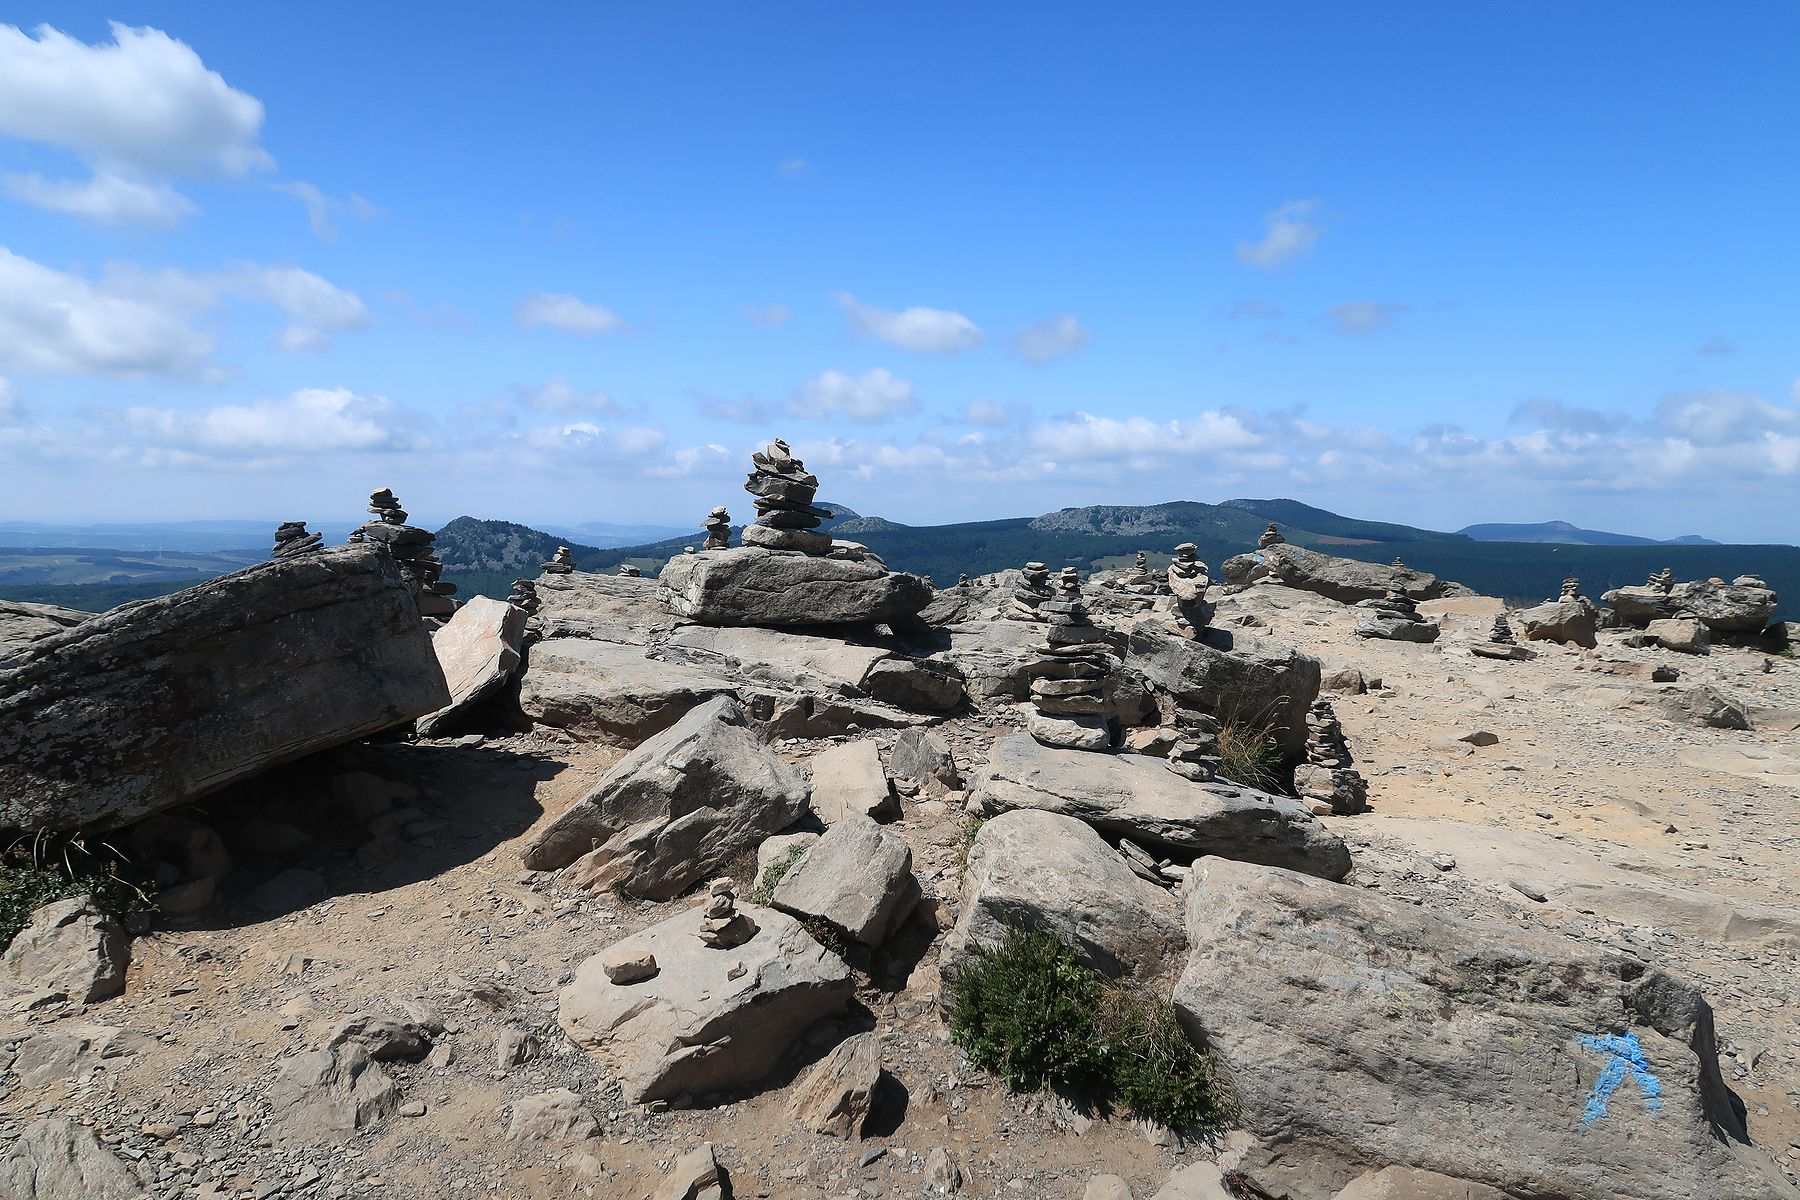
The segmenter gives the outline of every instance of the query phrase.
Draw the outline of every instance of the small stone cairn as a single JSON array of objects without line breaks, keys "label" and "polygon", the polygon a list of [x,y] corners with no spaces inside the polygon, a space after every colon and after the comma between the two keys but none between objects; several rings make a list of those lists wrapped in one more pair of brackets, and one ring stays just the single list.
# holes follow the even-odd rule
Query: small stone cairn
[{"label": "small stone cairn", "polygon": [[1672,594],[1676,581],[1672,568],[1666,567],[1660,571],[1650,575],[1647,582],[1647,586],[1662,594]]},{"label": "small stone cairn", "polygon": [[1146,553],[1138,551],[1134,564],[1112,580],[1109,585],[1111,607],[1128,612],[1148,610],[1153,607],[1157,597],[1167,591],[1166,582],[1150,570]]},{"label": "small stone cairn", "polygon": [[1258,550],[1265,550],[1274,545],[1283,544],[1287,541],[1279,531],[1277,522],[1270,521],[1258,540]]},{"label": "small stone cairn", "polygon": [[630,563],[621,563],[616,574],[620,577],[632,578],[641,577],[642,573],[641,569],[635,565]]},{"label": "small stone cairn", "polygon": [[1040,605],[1055,598],[1055,594],[1050,584],[1046,565],[1041,562],[1028,562],[1023,569],[1019,581],[1003,613],[1004,617],[1011,620],[1039,622],[1044,619],[1040,611]]},{"label": "small stone cairn", "polygon": [[555,574],[560,575],[574,573],[576,569],[571,548],[565,545],[558,547],[550,560],[542,565],[542,569],[545,574]]},{"label": "small stone cairn", "polygon": [[1210,624],[1213,608],[1206,598],[1211,581],[1207,564],[1198,559],[1194,543],[1182,543],[1175,548],[1175,556],[1166,573],[1168,591],[1173,596],[1178,628],[1185,636],[1196,637]]},{"label": "small stone cairn", "polygon": [[730,516],[726,506],[720,505],[712,508],[703,524],[707,536],[702,549],[708,550],[730,549]]},{"label": "small stone cairn", "polygon": [[1218,737],[1221,725],[1217,718],[1198,710],[1176,707],[1173,716],[1175,739],[1165,758],[1165,765],[1173,772],[1195,782],[1208,782],[1217,777],[1221,762],[1218,752]]},{"label": "small stone cairn", "polygon": [[1080,574],[1073,566],[1064,568],[1058,579],[1059,597],[1038,603],[1038,620],[1045,624],[1045,642],[1037,647],[1039,658],[1030,693],[1036,712],[1029,725],[1030,734],[1042,744],[1058,748],[1099,751],[1109,749],[1113,740],[1111,726],[1106,718],[1108,677],[1118,664],[1101,631],[1091,623],[1082,595]]},{"label": "small stone cairn", "polygon": [[956,586],[960,588],[966,588],[971,586],[973,582],[972,578],[966,573],[959,573],[959,578]]},{"label": "small stone cairn", "polygon": [[1523,660],[1535,657],[1534,652],[1518,644],[1507,616],[1504,612],[1495,617],[1488,640],[1471,645],[1471,651],[1478,656],[1494,659],[1509,660]]},{"label": "small stone cairn", "polygon": [[788,443],[777,438],[764,451],[753,454],[753,468],[744,487],[755,496],[756,521],[743,529],[742,544],[774,550],[795,551],[817,557],[828,556],[833,545],[830,535],[816,532],[817,526],[834,515],[831,511],[813,506],[818,486],[817,476],[806,472],[802,461],[792,456]]},{"label": "small stone cairn", "polygon": [[720,878],[709,885],[709,898],[697,935],[703,944],[716,949],[729,949],[744,944],[758,932],[757,927],[746,914],[737,911],[735,886],[729,878]]},{"label": "small stone cairn", "polygon": [[413,594],[421,616],[429,621],[440,621],[454,614],[456,585],[442,581],[442,566],[433,549],[436,533],[406,524],[408,515],[391,489],[381,488],[371,493],[368,509],[375,517],[352,533],[349,540],[353,542],[373,541],[386,544]]},{"label": "small stone cairn", "polygon": [[1343,729],[1330,698],[1321,698],[1313,703],[1307,714],[1307,762],[1297,767],[1295,773],[1296,790],[1320,809],[1341,815],[1349,815],[1366,811],[1368,786],[1366,780],[1354,768]]},{"label": "small stone cairn", "polygon": [[508,598],[508,602],[526,613],[528,617],[536,616],[542,603],[536,589],[535,580],[517,579],[512,582],[512,591]]},{"label": "small stone cairn", "polygon": [[1421,615],[1407,591],[1406,577],[1397,573],[1392,577],[1385,597],[1359,601],[1355,607],[1370,610],[1373,616],[1357,623],[1353,631],[1361,637],[1425,643],[1434,642],[1439,634],[1438,625]]},{"label": "small stone cairn", "polygon": [[1563,580],[1561,586],[1560,601],[1581,601],[1579,579],[1572,577]]},{"label": "small stone cairn", "polygon": [[281,523],[276,531],[272,557],[273,561],[281,561],[314,552],[321,546],[322,534],[314,532],[308,533],[305,521],[289,521]]}]

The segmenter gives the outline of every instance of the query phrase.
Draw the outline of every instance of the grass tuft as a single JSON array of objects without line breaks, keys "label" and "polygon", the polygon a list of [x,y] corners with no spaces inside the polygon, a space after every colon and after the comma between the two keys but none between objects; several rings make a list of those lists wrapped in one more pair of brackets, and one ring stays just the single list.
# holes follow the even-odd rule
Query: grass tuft
[{"label": "grass tuft", "polygon": [[131,878],[124,860],[104,844],[92,847],[79,835],[41,833],[30,837],[21,837],[0,851],[0,951],[29,924],[32,911],[42,905],[80,894],[90,894],[97,908],[119,919],[149,908],[145,894]]}]

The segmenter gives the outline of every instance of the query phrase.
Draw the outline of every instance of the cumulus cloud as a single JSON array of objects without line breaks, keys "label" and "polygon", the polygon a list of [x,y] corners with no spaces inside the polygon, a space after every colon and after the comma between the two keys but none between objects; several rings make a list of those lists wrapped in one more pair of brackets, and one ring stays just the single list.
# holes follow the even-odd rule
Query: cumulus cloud
[{"label": "cumulus cloud", "polygon": [[1257,242],[1239,241],[1235,252],[1238,261],[1265,271],[1277,270],[1298,260],[1310,252],[1324,231],[1324,226],[1312,219],[1319,206],[1317,198],[1287,202],[1264,216],[1265,233]]},{"label": "cumulus cloud", "polygon": [[280,399],[246,404],[226,404],[195,410],[140,406],[129,407],[123,415],[125,429],[134,440],[153,447],[192,452],[213,458],[258,460],[324,452],[364,452],[411,449],[418,440],[413,433],[414,422],[383,397],[360,395],[340,387],[329,389],[302,389]]},{"label": "cumulus cloud", "polygon": [[25,412],[23,402],[8,379],[0,376],[0,426],[19,424],[24,418]]},{"label": "cumulus cloud", "polygon": [[361,196],[354,193],[343,199],[328,196],[314,184],[304,181],[269,183],[270,190],[297,198],[306,210],[309,226],[313,233],[323,240],[335,242],[339,236],[334,217],[345,214],[362,221],[371,220],[380,215],[380,208]]},{"label": "cumulus cloud", "polygon": [[787,323],[793,317],[793,311],[788,305],[777,303],[764,306],[747,306],[742,310],[745,318],[756,324],[768,327],[776,327]]},{"label": "cumulus cloud", "polygon": [[967,402],[961,415],[962,421],[971,425],[992,428],[1002,427],[1012,424],[1022,416],[1022,411],[985,399],[978,399]]},{"label": "cumulus cloud", "polygon": [[1078,461],[1181,456],[1252,448],[1263,444],[1264,438],[1246,426],[1244,419],[1235,413],[1208,410],[1191,419],[1158,421],[1140,416],[1116,418],[1080,412],[1040,424],[1030,432],[1031,449],[1057,459]]},{"label": "cumulus cloud", "polygon": [[853,328],[859,333],[915,353],[951,354],[975,348],[983,342],[984,334],[968,317],[954,311],[917,306],[901,310],[893,310],[863,303],[847,292],[838,292],[832,297],[848,312]]},{"label": "cumulus cloud", "polygon": [[599,389],[583,392],[576,388],[563,375],[552,375],[542,384],[535,387],[515,385],[512,392],[515,403],[527,411],[548,414],[582,414],[590,416],[605,416],[617,414],[622,408],[612,397]]},{"label": "cumulus cloud", "polygon": [[520,301],[515,310],[515,320],[523,328],[549,327],[580,336],[590,336],[619,331],[625,328],[625,323],[617,314],[606,308],[587,303],[572,295],[562,293],[534,292]]},{"label": "cumulus cloud", "polygon": [[1061,314],[1038,321],[1021,332],[1013,341],[1013,348],[1020,357],[1033,364],[1042,364],[1079,351],[1091,340],[1091,334],[1073,314]]},{"label": "cumulus cloud", "polygon": [[36,173],[0,173],[0,185],[10,197],[40,208],[95,221],[102,224],[131,224],[164,228],[174,227],[184,218],[200,211],[191,201],[167,184],[130,178],[103,171],[85,182],[50,180]]},{"label": "cumulus cloud", "polygon": [[376,321],[358,295],[334,285],[314,273],[291,267],[276,268],[249,264],[242,264],[214,277],[223,291],[243,298],[270,303],[285,312],[292,322],[275,336],[277,347],[289,351],[316,351],[329,347],[331,332],[346,332],[371,328]]},{"label": "cumulus cloud", "polygon": [[838,417],[865,423],[881,422],[918,411],[919,403],[911,383],[894,375],[885,368],[875,368],[855,377],[836,370],[827,370],[802,385],[788,408],[793,416],[821,420]]},{"label": "cumulus cloud", "polygon": [[1662,430],[1695,445],[1713,447],[1740,443],[1761,438],[1767,433],[1800,433],[1800,408],[1771,403],[1752,393],[1722,389],[1707,389],[1670,394],[1658,402],[1653,417]]},{"label": "cumulus cloud", "polygon": [[1326,323],[1334,332],[1354,336],[1369,336],[1392,328],[1400,316],[1408,311],[1408,305],[1401,303],[1360,300],[1334,306],[1326,312]]}]

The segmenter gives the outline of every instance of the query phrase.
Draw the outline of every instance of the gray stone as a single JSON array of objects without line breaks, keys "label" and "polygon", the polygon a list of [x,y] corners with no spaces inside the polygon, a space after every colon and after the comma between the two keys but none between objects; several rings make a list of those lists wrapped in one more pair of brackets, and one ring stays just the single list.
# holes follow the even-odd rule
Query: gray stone
[{"label": "gray stone", "polygon": [[1715,633],[1756,633],[1762,631],[1774,617],[1778,604],[1777,594],[1766,587],[1751,583],[1721,584],[1707,579],[1678,583],[1666,594],[1655,588],[1640,586],[1619,588],[1604,593],[1602,598],[1622,622],[1643,627],[1655,620],[1688,617],[1699,620]]},{"label": "gray stone", "polygon": [[951,750],[936,734],[919,728],[900,732],[889,754],[889,764],[894,775],[910,778],[929,794],[939,794],[961,788],[961,779]]},{"label": "gray stone", "polygon": [[1026,735],[1012,735],[996,742],[974,782],[969,811],[990,818],[1015,809],[1035,809],[1079,818],[1104,833],[1187,855],[1212,855],[1289,868],[1339,880],[1351,869],[1350,853],[1344,844],[1298,801],[1224,781],[1192,782],[1167,769],[1162,759],[1134,754],[1093,754],[1045,748]]},{"label": "gray stone", "polygon": [[1051,812],[1020,810],[1000,814],[982,824],[968,853],[957,922],[940,949],[939,962],[944,979],[954,979],[973,959],[977,948],[998,949],[1010,928],[1051,933],[1073,948],[1078,959],[1104,975],[1147,983],[1163,979],[1179,969],[1187,944],[1176,899],[1165,890],[1138,877],[1116,851],[1082,820]]},{"label": "gray stone", "polygon": [[450,691],[450,704],[419,719],[415,727],[419,735],[429,737],[502,687],[521,663],[521,642],[526,622],[526,612],[506,602],[476,595],[463,604],[444,626],[432,634],[432,647]]},{"label": "gray stone", "polygon": [[101,1144],[90,1130],[64,1117],[33,1120],[0,1156],[0,1192],[10,1200],[136,1200],[144,1194],[144,1187],[119,1158]]},{"label": "gray stone", "polygon": [[803,773],[774,754],[747,726],[744,714],[735,701],[719,696],[620,759],[591,792],[529,841],[523,855],[524,865],[533,870],[554,870],[579,862],[570,881],[589,888],[621,887],[631,895],[665,900],[715,873],[739,854],[753,849],[766,837],[789,826],[807,810],[808,790]]},{"label": "gray stone", "polygon": [[795,552],[808,555],[826,555],[832,548],[832,536],[805,529],[775,528],[759,524],[750,524],[742,530],[742,541],[746,547],[757,547],[769,550]]},{"label": "gray stone", "polygon": [[1512,621],[1527,640],[1551,641],[1593,649],[1597,643],[1598,612],[1586,599],[1550,601],[1513,614]]},{"label": "gray stone", "polygon": [[[1477,1182],[1514,1194],[1608,1200],[1762,1200],[1797,1195],[1762,1152],[1752,1149],[1718,1070],[1711,1010],[1691,983],[1615,951],[1548,934],[1436,916],[1395,898],[1264,867],[1210,858],[1198,864],[1187,886],[1186,921],[1192,951],[1173,998],[1184,1027],[1211,1046],[1235,1084],[1244,1126],[1261,1138],[1265,1152],[1248,1154],[1236,1168],[1268,1194],[1324,1200],[1370,1168],[1397,1163]],[[1596,1081],[1611,1062],[1626,1079],[1610,1096]],[[1635,1070],[1613,1059],[1641,1054]]]},{"label": "gray stone", "polygon": [[1132,627],[1125,667],[1182,706],[1202,710],[1223,720],[1237,719],[1268,727],[1289,760],[1303,757],[1306,740],[1305,714],[1320,692],[1321,670],[1318,660],[1279,643],[1220,628],[1207,628],[1198,639],[1184,638],[1159,621],[1145,619]]},{"label": "gray stone", "polygon": [[1394,579],[1403,580],[1407,595],[1416,601],[1442,598],[1457,587],[1426,572],[1333,556],[1284,542],[1250,554],[1236,555],[1221,564],[1225,581],[1236,586],[1266,580],[1313,593],[1347,604],[1384,597]]},{"label": "gray stone", "polygon": [[860,1140],[882,1076],[882,1044],[879,1035],[868,1031],[851,1037],[838,1045],[794,1086],[787,1103],[786,1113],[813,1132],[848,1140]]},{"label": "gray stone", "polygon": [[28,926],[17,934],[0,958],[0,993],[54,992],[78,1004],[91,1004],[122,991],[131,954],[128,937],[118,923],[95,907],[90,896],[83,894],[46,904],[33,911]]},{"label": "gray stone", "polygon": [[849,966],[811,938],[798,920],[772,909],[742,903],[737,909],[758,927],[751,940],[725,951],[708,947],[698,939],[705,906],[667,919],[615,945],[612,949],[653,953],[661,969],[655,978],[624,987],[607,980],[599,954],[584,961],[559,996],[558,1020],[570,1039],[594,1054],[618,1077],[623,1095],[631,1103],[689,1094],[697,1096],[756,1082],[767,1075],[802,1032],[819,1019],[843,1014],[855,994]]},{"label": "gray stone", "polygon": [[671,1167],[668,1174],[649,1200],[730,1200],[731,1193],[727,1176],[718,1161],[712,1143],[706,1142],[682,1155]]},{"label": "gray stone", "polygon": [[362,1046],[350,1041],[338,1047],[283,1057],[267,1094],[270,1105],[270,1135],[280,1142],[290,1144],[334,1143],[392,1114],[399,1103],[399,1091],[391,1078],[374,1062]]},{"label": "gray stone", "polygon": [[565,1088],[557,1088],[523,1096],[514,1101],[507,1136],[510,1141],[559,1143],[586,1140],[596,1135],[598,1124],[577,1093]]},{"label": "gray stone", "polygon": [[72,627],[94,615],[88,612],[51,605],[34,604],[0,599],[0,658],[20,646]]},{"label": "gray stone", "polygon": [[1151,1200],[1236,1200],[1235,1194],[1226,1188],[1219,1164],[1208,1162],[1200,1162],[1177,1167]]},{"label": "gray stone", "polygon": [[874,663],[863,682],[864,689],[875,699],[911,711],[936,713],[954,711],[968,699],[962,671],[952,663],[931,659],[892,657]]},{"label": "gray stone", "polygon": [[125,824],[161,809],[182,804],[277,764],[402,725],[449,702],[448,691],[406,584],[386,550],[367,542],[248,568],[173,595],[131,603],[19,648],[0,661],[0,828],[65,829]]},{"label": "gray stone", "polygon": [[851,813],[840,819],[792,865],[772,892],[772,906],[799,917],[823,920],[864,945],[878,948],[903,922],[920,900],[920,887],[912,871],[912,853],[905,842],[863,815]]},{"label": "gray stone", "polygon": [[963,1175],[955,1156],[946,1147],[938,1146],[927,1155],[925,1166],[926,1181],[936,1195],[948,1195],[960,1191]]},{"label": "gray stone", "polygon": [[888,624],[913,617],[932,600],[932,588],[922,577],[889,571],[880,563],[785,553],[750,546],[681,556],[665,566],[659,578],[659,594],[674,613],[704,624],[728,625],[793,626],[836,624]]},{"label": "gray stone", "polygon": [[865,739],[836,745],[816,755],[811,761],[812,808],[822,821],[832,825],[849,813],[881,820],[897,816],[900,810],[891,782],[884,769],[875,742]]},{"label": "gray stone", "polygon": [[363,1048],[374,1061],[382,1062],[420,1057],[430,1049],[430,1041],[421,1027],[413,1022],[366,1012],[353,1014],[333,1026],[326,1036],[323,1048],[329,1051],[350,1043]]},{"label": "gray stone", "polygon": [[776,835],[764,840],[757,848],[757,874],[752,892],[763,888],[775,868],[781,865],[784,871],[793,865],[791,860],[819,840],[821,835],[810,830]]},{"label": "gray stone", "polygon": [[1353,1181],[1337,1194],[1334,1200],[1510,1200],[1505,1193],[1482,1184],[1408,1167],[1388,1166],[1364,1174]]},{"label": "gray stone", "polygon": [[641,647],[579,638],[549,639],[530,647],[520,686],[520,705],[525,714],[538,723],[568,729],[620,745],[634,746],[672,726],[694,708],[717,696],[735,694],[740,686],[726,677],[682,664],[648,659]]},{"label": "gray stone", "polygon": [[88,1024],[65,1025],[58,1023],[31,1034],[20,1046],[10,1066],[27,1088],[41,1088],[56,1080],[82,1081],[98,1069],[103,1062],[138,1052],[151,1044],[149,1036],[119,1027]]},{"label": "gray stone", "polygon": [[1357,622],[1354,628],[1355,635],[1367,638],[1425,644],[1435,642],[1440,634],[1439,625],[1429,620],[1408,620],[1386,615],[1378,615]]},{"label": "gray stone", "polygon": [[1645,627],[1645,632],[1665,649],[1682,653],[1697,654],[1708,654],[1710,640],[1707,626],[1693,618],[1651,620]]},{"label": "gray stone", "polygon": [[1120,1176],[1112,1174],[1100,1174],[1089,1180],[1082,1194],[1082,1200],[1134,1200],[1134,1195],[1127,1181]]}]

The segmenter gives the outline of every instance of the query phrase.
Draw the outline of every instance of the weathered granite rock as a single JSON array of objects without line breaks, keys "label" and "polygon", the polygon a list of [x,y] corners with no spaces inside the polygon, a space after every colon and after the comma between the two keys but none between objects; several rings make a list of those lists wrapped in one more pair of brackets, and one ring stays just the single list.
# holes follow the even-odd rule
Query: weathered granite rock
[{"label": "weathered granite rock", "polygon": [[116,1026],[56,1023],[35,1032],[22,1042],[10,1066],[27,1088],[41,1088],[60,1078],[80,1083],[110,1060],[137,1053],[154,1043],[148,1035]]},{"label": "weathered granite rock", "polygon": [[145,1194],[143,1185],[118,1157],[100,1144],[92,1131],[65,1117],[46,1117],[31,1122],[0,1157],[0,1194],[11,1200],[136,1200]]},{"label": "weathered granite rock", "polygon": [[822,636],[798,630],[687,625],[675,629],[657,650],[659,658],[687,663],[698,669],[806,693],[876,700],[912,711],[935,712],[952,710],[966,699],[961,672],[951,663],[901,656],[887,646],[850,643],[837,632]]},{"label": "weathered granite rock", "polygon": [[923,577],[890,571],[877,562],[832,558],[746,546],[730,550],[701,552],[672,559],[661,573],[659,594],[673,612],[706,625],[793,626],[841,624],[887,624],[912,618],[932,600],[933,590]]},{"label": "weathered granite rock", "polygon": [[922,892],[912,870],[912,854],[905,841],[864,816],[852,812],[838,821],[793,864],[773,891],[771,905],[798,917],[823,920],[860,943],[875,949],[885,942],[917,905]]},{"label": "weathered granite rock", "polygon": [[787,1114],[813,1132],[844,1139],[860,1139],[882,1076],[882,1044],[879,1035],[867,1031],[847,1039],[811,1069],[793,1089],[787,1103]]},{"label": "weathered granite rock", "polygon": [[1510,1200],[1505,1193],[1483,1184],[1408,1167],[1388,1166],[1364,1174],[1353,1181],[1337,1194],[1334,1200]]},{"label": "weathered granite rock", "polygon": [[1645,633],[1663,648],[1681,653],[1705,654],[1709,652],[1710,640],[1707,626],[1695,618],[1654,619],[1645,626]]},{"label": "weathered granite rock", "polygon": [[1598,613],[1591,603],[1582,598],[1553,600],[1518,612],[1513,617],[1527,640],[1553,641],[1592,649],[1597,643]]},{"label": "weathered granite rock", "polygon": [[568,574],[547,574],[533,582],[530,592],[536,599],[535,623],[545,639],[580,638],[642,646],[676,622],[656,599],[657,583],[651,578],[580,572]]},{"label": "weathered granite rock", "polygon": [[72,627],[91,617],[92,613],[56,606],[5,600],[0,600],[0,658],[17,647]]},{"label": "weathered granite rock", "polygon": [[642,647],[577,638],[543,640],[530,648],[520,686],[520,708],[535,721],[622,745],[634,746],[669,728],[697,706],[716,696],[734,694],[740,686],[731,680],[688,665],[646,658]]},{"label": "weathered granite rock", "polygon": [[172,595],[129,604],[17,649],[0,662],[0,829],[62,829],[115,826],[188,801],[277,764],[400,725],[446,704],[450,695],[406,585],[385,549],[366,543],[255,566]]},{"label": "weathered granite rock", "polygon": [[573,881],[595,889],[618,885],[632,895],[665,900],[713,874],[739,854],[793,823],[807,810],[808,790],[804,774],[774,754],[747,726],[742,710],[730,698],[720,697],[706,703],[620,760],[589,794],[534,837],[523,852],[524,865],[533,870],[553,870],[579,862]]},{"label": "weathered granite rock", "polygon": [[598,1129],[598,1124],[577,1093],[567,1088],[556,1088],[523,1096],[514,1101],[507,1136],[510,1141],[564,1143],[584,1140],[593,1137]]},{"label": "weathered granite rock", "polygon": [[684,1154],[672,1164],[667,1175],[648,1200],[732,1200],[727,1174],[718,1161],[712,1143],[706,1142]]},{"label": "weathered granite rock", "polygon": [[951,750],[938,735],[925,730],[911,729],[900,732],[890,752],[890,765],[894,775],[909,778],[930,794],[960,789],[961,779]]},{"label": "weathered granite rock", "polygon": [[1307,735],[1305,715],[1320,691],[1321,671],[1319,661],[1282,644],[1215,627],[1194,638],[1180,636],[1159,621],[1145,620],[1133,625],[1124,666],[1182,706],[1203,711],[1221,719],[1238,718],[1269,726],[1287,758],[1297,760],[1304,752]]},{"label": "weathered granite rock", "polygon": [[1168,770],[1161,759],[1133,754],[1091,754],[1047,748],[1023,734],[998,739],[975,780],[969,811],[988,818],[1016,809],[1034,809],[1079,818],[1106,834],[1187,855],[1213,855],[1293,869],[1331,879],[1341,879],[1352,866],[1346,845],[1298,801],[1223,781],[1193,782]]},{"label": "weathered granite rock", "polygon": [[744,905],[759,932],[746,943],[725,951],[706,947],[697,936],[705,911],[701,907],[665,920],[612,947],[652,953],[661,967],[657,977],[622,987],[607,980],[598,955],[583,962],[559,996],[558,1020],[570,1038],[599,1057],[617,1076],[628,1103],[671,1098],[684,1092],[696,1096],[755,1082],[766,1076],[796,1039],[814,1021],[843,1013],[855,994],[849,965],[813,940],[797,920],[776,910]]},{"label": "weathered granite rock", "polygon": [[971,846],[963,879],[959,917],[940,950],[939,969],[945,980],[954,978],[972,959],[976,948],[998,949],[1010,928],[1051,933],[1072,947],[1078,960],[1107,976],[1151,983],[1178,971],[1187,946],[1177,901],[1165,890],[1138,877],[1119,854],[1082,820],[1052,812],[1020,810],[1002,813],[983,823]]},{"label": "weathered granite rock", "polygon": [[1192,952],[1173,999],[1184,1026],[1211,1046],[1234,1081],[1244,1124],[1271,1148],[1261,1161],[1252,1153],[1237,1168],[1269,1194],[1323,1200],[1370,1168],[1396,1164],[1479,1182],[1516,1195],[1613,1200],[1760,1200],[1799,1195],[1762,1152],[1752,1149],[1718,1070],[1711,1010],[1692,984],[1620,953],[1552,935],[1441,917],[1378,893],[1248,864],[1209,859],[1198,863],[1187,889],[1186,920]]},{"label": "weathered granite rock", "polygon": [[479,596],[468,599],[442,627],[432,635],[432,648],[442,670],[451,696],[449,705],[419,719],[415,727],[419,735],[429,737],[494,692],[510,678],[521,662],[521,645],[527,614],[509,603]]},{"label": "weathered granite rock", "polygon": [[1283,543],[1227,559],[1221,568],[1226,582],[1238,586],[1266,579],[1348,604],[1384,596],[1396,575],[1404,581],[1406,593],[1416,601],[1442,598],[1454,587],[1427,572],[1333,556],[1287,543]]},{"label": "weathered granite rock", "polygon": [[1778,595],[1758,581],[1742,581],[1726,584],[1700,580],[1673,584],[1669,592],[1646,586],[1623,587],[1605,592],[1602,597],[1620,621],[1642,627],[1655,620],[1685,617],[1695,618],[1717,633],[1756,633],[1764,629],[1773,618],[1778,605]]},{"label": "weathered granite rock", "polygon": [[351,1041],[339,1047],[283,1057],[267,1094],[271,1106],[270,1135],[280,1142],[290,1144],[337,1143],[346,1136],[392,1114],[399,1103],[399,1091],[391,1078],[372,1060],[365,1048]]},{"label": "weathered granite rock", "polygon": [[129,939],[118,923],[95,907],[90,896],[84,894],[43,905],[32,912],[29,925],[17,934],[0,958],[0,993],[51,992],[67,996],[73,1003],[90,1004],[122,991],[130,958]]},{"label": "weathered granite rock", "polygon": [[864,739],[835,745],[817,754],[811,761],[811,786],[812,806],[819,819],[830,825],[842,820],[847,814],[864,816],[879,820],[899,816],[900,807],[891,782],[881,762],[877,745],[871,740]]}]

